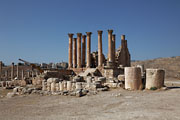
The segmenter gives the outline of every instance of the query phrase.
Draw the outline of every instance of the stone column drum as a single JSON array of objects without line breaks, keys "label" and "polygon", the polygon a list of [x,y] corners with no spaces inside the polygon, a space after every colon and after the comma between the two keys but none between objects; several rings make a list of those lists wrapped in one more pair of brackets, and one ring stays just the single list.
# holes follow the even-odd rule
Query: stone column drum
[{"label": "stone column drum", "polygon": [[59,82],[59,87],[60,91],[63,91],[64,90],[64,86],[63,82]]},{"label": "stone column drum", "polygon": [[81,60],[81,38],[82,34],[81,33],[77,33],[77,68],[81,68],[82,67]]},{"label": "stone column drum", "polygon": [[115,55],[116,49],[115,45],[116,47],[115,42],[116,42],[115,38],[115,34],[113,34],[112,37],[112,54],[113,58],[112,56],[113,60],[113,63],[115,63],[115,57],[116,53]]},{"label": "stone column drum", "polygon": [[85,63],[86,51],[86,35],[82,35],[82,67],[85,67]]},{"label": "stone column drum", "polygon": [[56,90],[55,86],[55,82],[52,82],[51,85],[51,92],[55,92],[55,88]]},{"label": "stone column drum", "polygon": [[146,89],[150,89],[153,88],[153,87],[158,89],[164,86],[165,71],[161,69],[146,69]]},{"label": "stone column drum", "polygon": [[125,89],[132,90],[138,90],[142,89],[142,84],[141,73],[141,69],[137,67],[125,67]]},{"label": "stone column drum", "polygon": [[91,36],[92,32],[86,32],[87,36],[87,60],[86,58],[87,62],[86,67],[89,68],[91,67]]},{"label": "stone column drum", "polygon": [[80,82],[76,82],[76,90],[78,90],[82,89],[82,83]]},{"label": "stone column drum", "polygon": [[77,64],[77,38],[74,38],[73,41],[73,68],[76,68]]},{"label": "stone column drum", "polygon": [[108,61],[111,62],[113,61],[112,48],[112,36],[113,30],[108,30]]},{"label": "stone column drum", "polygon": [[67,90],[70,91],[71,91],[72,85],[71,81],[67,81]]},{"label": "stone column drum", "polygon": [[103,62],[103,58],[102,47],[102,35],[103,31],[99,30],[98,33],[98,67],[102,67]]},{"label": "stone column drum", "polygon": [[68,63],[69,61],[68,67],[71,68],[72,68],[72,46],[73,34],[71,33],[68,34],[69,38],[69,59]]}]

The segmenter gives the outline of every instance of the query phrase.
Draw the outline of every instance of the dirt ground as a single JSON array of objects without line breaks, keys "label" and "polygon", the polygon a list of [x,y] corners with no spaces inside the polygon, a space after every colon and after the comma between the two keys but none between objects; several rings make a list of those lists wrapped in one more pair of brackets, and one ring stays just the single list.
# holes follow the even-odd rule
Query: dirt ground
[{"label": "dirt ground", "polygon": [[[16,96],[12,98],[4,98],[4,97],[0,99],[0,120],[121,120],[180,120],[180,80],[171,80],[167,79],[165,83],[171,88],[168,90],[163,90],[149,91],[145,90],[141,91],[129,91],[121,89],[115,89],[105,92],[100,92],[96,95],[86,96],[79,98],[80,97],[62,96],[44,96],[36,95],[20,96]],[[1,96],[3,95],[1,90]]]}]

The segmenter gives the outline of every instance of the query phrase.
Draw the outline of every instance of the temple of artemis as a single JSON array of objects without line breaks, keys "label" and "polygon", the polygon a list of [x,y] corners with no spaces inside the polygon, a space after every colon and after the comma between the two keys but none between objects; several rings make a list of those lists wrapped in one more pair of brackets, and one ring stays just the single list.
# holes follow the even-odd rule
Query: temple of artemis
[{"label": "temple of artemis", "polygon": [[98,51],[96,52],[91,52],[91,38],[92,32],[86,32],[86,36],[81,33],[77,33],[77,38],[72,37],[74,36],[73,32],[68,34],[69,38],[69,57],[68,68],[72,70],[76,73],[84,71],[88,69],[89,68],[97,68],[103,75],[107,77],[107,72],[109,75],[110,73],[112,77],[116,75],[116,73],[118,74],[122,71],[121,69],[125,67],[129,67],[130,65],[130,54],[127,45],[127,40],[125,39],[125,35],[121,35],[121,46],[116,50],[115,45],[116,47],[116,36],[117,35],[113,34],[113,30],[108,30],[108,53],[107,58],[104,57],[102,45],[102,36],[103,32],[102,30],[98,30]]}]

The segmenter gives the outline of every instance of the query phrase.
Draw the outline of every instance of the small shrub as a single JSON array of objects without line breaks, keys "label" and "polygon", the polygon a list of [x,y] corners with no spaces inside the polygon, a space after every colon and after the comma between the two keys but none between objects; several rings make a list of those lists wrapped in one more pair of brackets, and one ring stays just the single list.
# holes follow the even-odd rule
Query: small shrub
[{"label": "small shrub", "polygon": [[151,87],[150,90],[157,90],[157,87]]}]

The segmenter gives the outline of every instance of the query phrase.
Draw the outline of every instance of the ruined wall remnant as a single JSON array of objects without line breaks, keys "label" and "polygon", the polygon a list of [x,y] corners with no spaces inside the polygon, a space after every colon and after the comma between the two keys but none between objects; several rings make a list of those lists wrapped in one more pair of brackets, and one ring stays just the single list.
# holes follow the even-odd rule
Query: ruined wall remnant
[{"label": "ruined wall remnant", "polygon": [[131,63],[130,65],[131,61],[130,55],[127,45],[127,40],[125,40],[125,35],[122,35],[121,38],[121,45],[117,51],[116,54],[117,66],[122,65],[125,67],[130,67]]}]

